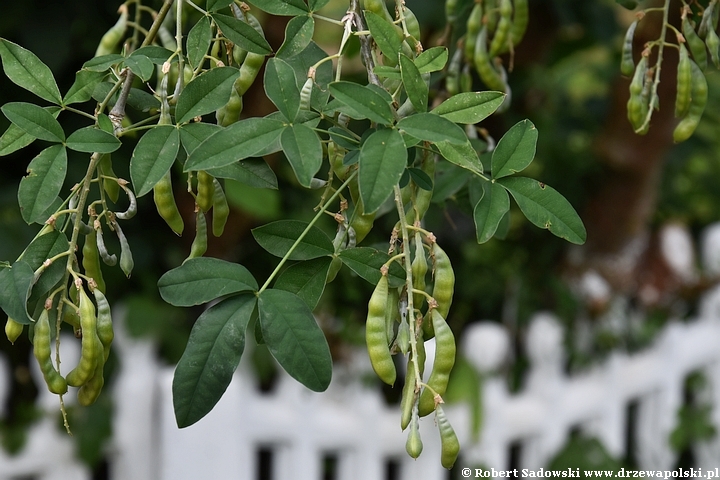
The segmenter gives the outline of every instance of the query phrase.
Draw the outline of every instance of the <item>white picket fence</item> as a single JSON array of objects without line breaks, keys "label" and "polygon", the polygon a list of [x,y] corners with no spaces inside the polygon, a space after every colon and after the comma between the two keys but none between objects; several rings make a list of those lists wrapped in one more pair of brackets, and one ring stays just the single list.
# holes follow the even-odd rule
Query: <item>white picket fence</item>
[{"label": "white picket fence", "polygon": [[[370,369],[364,353],[359,352],[357,361],[338,366],[327,393],[312,393],[283,373],[271,393],[261,393],[248,365],[248,351],[224,397],[207,417],[187,429],[178,430],[174,420],[171,395],[172,367],[158,363],[152,342],[128,339],[119,328],[115,341],[122,368],[112,391],[115,404],[114,433],[108,452],[111,480],[257,480],[263,476],[277,480],[442,480],[448,478],[439,461],[440,446],[432,415],[420,421],[424,450],[419,460],[411,460],[404,451],[405,435],[400,431],[398,405],[387,406],[377,388],[365,384],[361,379]],[[463,447],[459,467],[509,468],[511,445],[517,467],[536,469],[544,467],[566,442],[569,432],[576,429],[599,438],[612,455],[625,456],[628,405],[636,404],[635,455],[641,469],[671,469],[677,456],[669,447],[668,436],[676,424],[685,377],[693,371],[703,371],[714,389],[706,393],[713,406],[712,422],[720,426],[720,286],[704,295],[697,319],[671,321],[650,347],[637,354],[615,353],[597,367],[569,378],[563,371],[563,334],[559,322],[549,313],[538,313],[532,320],[526,338],[526,350],[533,364],[522,392],[511,395],[498,371],[511,353],[508,333],[496,323],[478,321],[463,333],[461,351],[485,378],[482,391],[484,426],[478,443],[471,442],[469,407],[461,404],[446,407]],[[49,414],[32,428],[26,448],[13,458],[0,450],[0,480],[89,480],[90,471],[73,459],[72,440],[57,428],[57,397],[41,389],[40,404]],[[697,466],[708,470],[720,466],[720,439],[695,446]],[[706,238],[705,270],[718,274],[720,268],[717,226]],[[6,361],[0,357],[0,407],[6,403],[9,370]],[[77,351],[68,351],[66,365],[73,365]],[[43,384],[37,369],[32,372],[38,384]],[[331,475],[324,465],[333,464]]]}]

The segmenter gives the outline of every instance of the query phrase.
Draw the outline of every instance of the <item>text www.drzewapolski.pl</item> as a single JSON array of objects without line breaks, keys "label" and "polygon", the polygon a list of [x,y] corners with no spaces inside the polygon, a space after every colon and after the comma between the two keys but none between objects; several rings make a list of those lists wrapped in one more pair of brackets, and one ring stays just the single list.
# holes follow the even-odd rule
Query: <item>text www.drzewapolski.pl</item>
[{"label": "text www.drzewapolski.pl", "polygon": [[460,471],[464,478],[588,478],[650,478],[666,480],[673,478],[702,478],[707,480],[714,479],[720,480],[720,468],[711,469],[693,468],[688,469],[680,468],[673,470],[627,470],[622,467],[619,471],[605,470],[583,470],[579,469],[549,470],[541,468],[539,470],[525,469],[500,470],[494,469],[464,468]]}]

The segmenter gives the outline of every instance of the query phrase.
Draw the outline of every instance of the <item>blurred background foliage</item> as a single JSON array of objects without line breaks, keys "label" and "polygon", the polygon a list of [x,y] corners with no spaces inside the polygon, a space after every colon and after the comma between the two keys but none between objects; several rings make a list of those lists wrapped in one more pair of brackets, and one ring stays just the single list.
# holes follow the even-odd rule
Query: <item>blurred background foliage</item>
[{"label": "blurred background foliage", "polygon": [[[517,121],[528,117],[540,131],[536,160],[527,174],[550,184],[568,198],[588,224],[593,216],[585,214],[591,201],[614,176],[598,157],[598,137],[612,119],[613,97],[629,85],[619,74],[621,39],[634,16],[611,0],[530,0],[530,29],[515,53],[509,79],[513,94],[511,109],[482,124],[496,140]],[[520,389],[527,364],[521,344],[529,317],[538,310],[553,310],[567,325],[568,369],[582,368],[610,350],[648,341],[667,315],[653,310],[632,340],[593,322],[585,304],[573,291],[566,269],[569,244],[529,224],[514,210],[504,239],[493,239],[480,247],[476,242],[467,185],[453,181],[450,169],[442,179],[445,201],[435,203],[427,215],[426,228],[434,232],[452,260],[457,278],[454,305],[448,320],[457,336],[469,322],[488,319],[504,323],[511,332],[516,352],[508,361],[507,376],[511,387]],[[199,309],[177,309],[162,302],[155,287],[159,277],[186,257],[192,238],[177,238],[158,216],[149,195],[139,200],[139,215],[125,227],[135,258],[135,269],[129,281],[116,268],[104,270],[110,304],[124,303],[128,310],[126,329],[131,335],[156,339],[159,353],[170,365],[179,359]],[[54,71],[61,91],[67,91],[82,63],[93,56],[100,37],[116,21],[117,0],[65,0],[52,2],[4,2],[0,19],[0,35],[33,51]],[[663,149],[652,214],[641,220],[650,232],[667,221],[680,221],[695,233],[720,217],[720,136],[718,132],[720,85],[717,72],[709,73],[709,107],[695,135],[685,143]],[[208,254],[245,264],[259,278],[265,278],[278,261],[258,247],[248,229],[278,218],[309,219],[321,193],[298,188],[286,161],[271,157],[280,185],[278,190],[253,189],[229,182],[225,184],[233,211],[223,238],[210,238]],[[345,269],[328,285],[317,311],[337,361],[345,359],[348,345],[363,344],[363,324],[371,286]],[[0,160],[0,259],[14,261],[39,228],[24,224],[17,206],[17,186],[29,162],[42,148],[36,144]],[[25,337],[12,348],[2,335],[0,349],[10,360],[15,373],[11,397],[0,423],[2,445],[13,452],[22,447],[24,429],[38,416],[32,407],[37,390],[26,370],[31,347]],[[111,402],[107,399],[84,412],[74,412],[80,456],[102,473],[102,442],[110,433]],[[423,27],[425,47],[434,45],[446,29],[443,1],[406,0]],[[270,109],[259,79],[245,98],[245,114],[262,115]],[[379,219],[365,243],[384,249],[396,219],[389,215]],[[315,39],[328,53],[337,48],[341,30],[318,21]],[[0,75],[0,103],[38,100]],[[285,18],[269,18],[259,13],[269,41],[276,49],[282,41]],[[82,176],[88,157],[75,153],[70,157],[67,189]],[[264,385],[272,380],[272,367],[262,349],[257,349],[256,364]],[[115,172],[126,179],[132,144],[114,155]],[[332,0],[322,13],[340,19],[347,7],[346,0]],[[186,218],[193,216],[191,198],[177,190],[178,203]],[[356,55],[343,72],[362,81],[363,71]],[[577,330],[590,330],[590,341],[577,342]],[[569,451],[603,450],[581,442]],[[462,14],[449,46],[463,33]],[[332,235],[333,221],[329,218],[320,226]],[[579,466],[559,455],[556,465]],[[472,0],[460,0],[461,8],[468,10]],[[442,86],[442,75],[433,78],[434,87]],[[678,449],[686,437],[676,433]],[[0,117],[0,131],[6,128],[8,121]],[[475,75],[475,89],[484,88]],[[347,48],[357,53],[357,43]],[[625,119],[623,129],[632,132]],[[467,399],[462,391],[453,395]]]}]

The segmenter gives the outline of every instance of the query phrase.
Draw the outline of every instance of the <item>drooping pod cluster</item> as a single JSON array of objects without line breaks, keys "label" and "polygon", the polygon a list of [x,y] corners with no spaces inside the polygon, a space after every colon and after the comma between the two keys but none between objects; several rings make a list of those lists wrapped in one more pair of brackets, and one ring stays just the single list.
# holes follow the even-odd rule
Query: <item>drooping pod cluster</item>
[{"label": "drooping pod cluster", "polygon": [[[472,67],[484,85],[489,89],[506,93],[509,97],[503,105],[507,108],[511,91],[507,81],[507,69],[511,69],[514,50],[524,37],[529,19],[528,0],[475,0],[466,16],[456,11],[460,2],[447,2],[446,7],[446,14],[449,25],[454,25],[460,18],[465,18],[465,34],[459,39],[457,52],[448,66],[446,80],[446,88],[449,95],[470,91],[472,87],[472,79],[469,72]],[[505,66],[502,56],[509,54],[509,67]]]},{"label": "drooping pod cluster", "polygon": [[[645,11],[640,11],[637,15],[637,19],[630,24],[624,37],[620,70],[622,74],[632,78],[629,89],[631,94],[627,104],[628,118],[635,132],[642,135],[648,132],[653,111],[660,109],[657,92],[663,55],[668,47],[677,49],[679,58],[676,75],[675,117],[680,119],[673,133],[673,138],[676,143],[684,141],[691,137],[698,125],[707,103],[707,82],[703,73],[707,66],[708,53],[716,67],[720,68],[720,39],[716,33],[719,9],[717,0],[712,0],[705,8],[696,11],[684,1],[681,11],[681,20],[680,29],[668,24],[664,25],[662,31],[671,28],[676,32],[677,43],[668,43],[661,37],[646,44],[637,64],[633,54],[633,40],[638,24],[645,16]],[[649,63],[650,54],[653,49],[657,49],[658,54],[654,64]]]},{"label": "drooping pod cluster", "polygon": [[[104,385],[103,370],[110,353],[110,349],[114,336],[111,309],[106,297],[93,281],[89,282],[95,300],[94,304],[82,285],[82,280],[74,284],[79,286],[71,296],[77,299],[77,304],[68,302],[56,308],[52,298],[48,298],[33,325],[33,353],[38,363],[48,389],[52,393],[62,396],[68,392],[68,386],[79,387],[77,394],[78,402],[84,406],[92,405],[99,396]],[[67,322],[75,329],[77,337],[81,338],[81,354],[77,365],[64,376],[53,362],[52,349],[53,331],[60,331],[51,328],[51,315],[53,322]],[[6,327],[6,334],[13,343],[23,331],[23,325],[9,318]],[[63,315],[55,315],[56,310]]]},{"label": "drooping pod cluster", "polygon": [[[407,285],[396,287],[389,286],[388,265],[383,266],[380,278],[369,301],[366,325],[366,343],[372,367],[381,380],[391,386],[396,382],[397,374],[393,355],[406,354],[407,369],[401,396],[401,429],[410,427],[406,447],[408,454],[416,459],[422,450],[419,428],[419,419],[435,411],[443,446],[442,463],[447,468],[451,468],[458,454],[459,445],[452,429],[440,406],[448,385],[456,354],[455,336],[444,318],[449,312],[454,290],[454,272],[448,256],[437,243],[432,235],[417,228],[414,235],[402,247],[413,253],[409,270],[412,276],[410,293]],[[432,370],[427,378],[424,377],[425,353],[425,341],[435,337],[435,352]],[[432,272],[432,285],[426,285],[428,269]]]}]

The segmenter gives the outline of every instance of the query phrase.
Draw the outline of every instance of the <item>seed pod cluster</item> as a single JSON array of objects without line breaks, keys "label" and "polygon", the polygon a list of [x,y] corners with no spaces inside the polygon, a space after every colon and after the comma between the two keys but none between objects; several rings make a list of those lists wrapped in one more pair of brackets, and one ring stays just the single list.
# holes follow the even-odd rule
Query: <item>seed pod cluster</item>
[{"label": "seed pod cluster", "polygon": [[[110,306],[102,291],[91,282],[95,304],[82,286],[76,291],[77,305],[75,315],[64,313],[60,321],[71,323],[76,330],[76,336],[81,337],[81,354],[78,364],[64,378],[52,362],[51,353],[51,333],[49,308],[53,305],[49,298],[34,326],[33,352],[42,372],[49,391],[62,396],[68,391],[68,386],[78,387],[78,402],[85,407],[96,401],[104,385],[103,370],[110,353],[111,344],[114,336]],[[77,321],[72,320],[77,315]]]},{"label": "seed pod cluster", "polygon": [[651,50],[662,44],[666,47],[677,47],[679,59],[676,74],[675,116],[681,119],[673,133],[673,139],[677,143],[687,140],[696,130],[707,103],[708,90],[704,72],[708,63],[708,53],[713,64],[720,68],[720,38],[716,32],[718,12],[717,2],[713,0],[700,12],[694,13],[690,5],[686,4],[681,8],[681,24],[677,34],[677,45],[668,44],[661,39],[648,43],[638,63],[634,63],[632,48],[634,33],[645,12],[638,13],[638,17],[629,27],[624,38],[621,65],[621,74],[632,77],[629,89],[630,95],[627,105],[628,119],[637,134],[647,134],[653,110],[659,110],[659,102],[657,92],[661,59],[657,59],[654,65],[649,65]]},{"label": "seed pod cluster", "polygon": [[[509,53],[511,66],[515,47],[522,41],[528,25],[529,13],[527,0],[475,0],[465,20],[465,35],[461,37],[457,51],[462,52],[454,54],[448,66],[446,80],[446,90],[450,96],[462,91],[469,91],[472,87],[471,68],[475,70],[482,83],[489,89],[506,93],[509,97],[511,93],[507,80],[507,72],[500,57]],[[452,8],[447,13],[449,23],[454,23],[461,17]],[[500,108],[508,108],[509,99]],[[465,72],[461,82],[461,71]],[[465,66],[460,66],[463,61]]]},{"label": "seed pod cluster", "polygon": [[[450,425],[441,409],[442,397],[446,391],[455,361],[456,349],[454,334],[445,320],[452,301],[455,278],[451,263],[447,255],[437,243],[434,236],[421,230],[417,230],[402,248],[414,251],[411,263],[406,270],[412,277],[412,283],[400,288],[390,286],[387,264],[381,270],[381,276],[369,301],[366,325],[366,343],[371,364],[375,372],[382,381],[390,385],[395,383],[397,375],[393,354],[401,353],[406,356],[407,368],[401,395],[401,427],[404,431],[409,427],[406,449],[410,457],[417,458],[423,449],[419,429],[419,418],[436,411],[443,446],[442,463],[447,468],[451,468],[457,456],[459,445]],[[435,335],[435,355],[431,373],[427,379],[423,379],[425,360],[425,341]],[[425,285],[425,277],[430,265],[427,260],[426,247],[430,252],[433,270],[432,296],[426,292],[431,288]],[[428,323],[430,327],[424,328],[424,323]],[[412,284],[412,292],[408,290]]]}]

